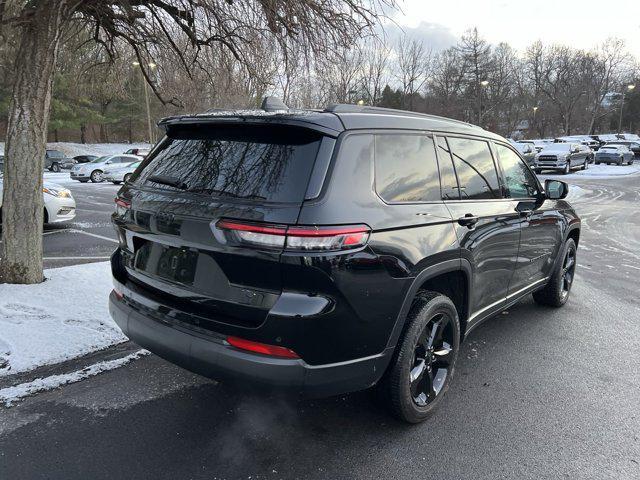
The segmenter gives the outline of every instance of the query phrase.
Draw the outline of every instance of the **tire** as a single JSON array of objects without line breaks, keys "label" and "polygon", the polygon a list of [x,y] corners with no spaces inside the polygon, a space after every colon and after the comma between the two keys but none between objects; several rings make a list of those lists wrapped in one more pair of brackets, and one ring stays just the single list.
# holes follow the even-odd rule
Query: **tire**
[{"label": "tire", "polygon": [[588,169],[589,165],[588,160],[588,158],[586,158],[584,163],[582,167],[581,166],[581,170],[583,170],[583,171]]},{"label": "tire", "polygon": [[53,172],[58,173],[62,170],[61,169],[58,163],[53,163],[50,170]]},{"label": "tire", "polygon": [[112,181],[113,184],[118,185],[122,182],[119,181]]},{"label": "tire", "polygon": [[131,173],[127,173],[126,175],[125,173],[124,179],[123,177],[124,183],[128,183],[130,179],[132,174]]},{"label": "tire", "polygon": [[103,172],[100,170],[95,170],[90,174],[90,179],[92,183],[102,183],[104,180],[102,176]]},{"label": "tire", "polygon": [[437,292],[422,291],[417,294],[407,318],[404,332],[400,339],[391,363],[382,381],[381,388],[390,409],[397,418],[409,423],[418,423],[424,421],[442,401],[453,376],[460,343],[460,329],[458,316],[455,306],[449,298]]},{"label": "tire", "polygon": [[540,290],[533,293],[533,297],[536,302],[540,304],[555,307],[561,307],[567,302],[572,284],[575,276],[575,272],[577,257],[577,248],[573,239],[569,238],[565,243],[562,250],[562,259],[556,267],[548,283]]}]

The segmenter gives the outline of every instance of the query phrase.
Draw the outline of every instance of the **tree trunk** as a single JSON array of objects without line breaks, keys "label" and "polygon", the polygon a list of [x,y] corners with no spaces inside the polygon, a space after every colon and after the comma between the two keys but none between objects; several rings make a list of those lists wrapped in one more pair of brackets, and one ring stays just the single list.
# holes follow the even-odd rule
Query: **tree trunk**
[{"label": "tree trunk", "polygon": [[82,144],[86,144],[86,126],[87,125],[83,124],[81,125],[80,126],[80,143]]},{"label": "tree trunk", "polygon": [[2,209],[2,245],[0,251],[0,282],[28,284],[43,282],[42,238],[43,216],[43,170],[54,72],[62,25],[68,0],[41,0],[37,2],[30,2],[33,13],[31,21],[19,30],[20,39],[15,65],[15,79],[8,115],[8,126],[6,139],[5,168]]}]

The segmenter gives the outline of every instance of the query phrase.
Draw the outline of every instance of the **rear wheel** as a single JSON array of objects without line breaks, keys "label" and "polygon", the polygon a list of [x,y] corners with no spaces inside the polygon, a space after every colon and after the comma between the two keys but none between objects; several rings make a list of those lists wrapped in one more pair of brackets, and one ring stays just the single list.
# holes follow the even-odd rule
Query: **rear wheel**
[{"label": "rear wheel", "polygon": [[560,307],[564,305],[568,299],[575,274],[577,249],[574,240],[569,238],[564,245],[562,261],[558,263],[549,281],[545,287],[533,293],[533,297],[536,302],[540,304],[556,307]]},{"label": "rear wheel", "polygon": [[455,306],[448,297],[436,292],[420,292],[415,299],[408,317],[405,331],[400,340],[396,354],[383,381],[382,387],[392,411],[399,419],[411,423],[417,423],[426,419],[441,401],[452,379],[459,348],[460,336],[459,320]]},{"label": "rear wheel", "polygon": [[58,173],[61,171],[60,165],[57,163],[53,163],[50,170],[53,172]]},{"label": "rear wheel", "polygon": [[101,183],[103,180],[103,172],[100,170],[96,170],[92,172],[90,176],[90,180],[94,183]]}]

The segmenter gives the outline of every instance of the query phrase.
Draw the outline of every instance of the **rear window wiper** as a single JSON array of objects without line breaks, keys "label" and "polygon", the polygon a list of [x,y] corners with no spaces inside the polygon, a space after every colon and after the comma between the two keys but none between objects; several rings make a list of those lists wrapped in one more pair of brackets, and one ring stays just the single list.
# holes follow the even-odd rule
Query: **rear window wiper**
[{"label": "rear window wiper", "polygon": [[184,182],[179,179],[179,178],[166,175],[150,175],[147,180],[156,183],[174,187],[183,190],[188,190],[188,185]]},{"label": "rear window wiper", "polygon": [[267,198],[263,196],[251,194],[247,195],[240,195],[227,191],[210,188],[203,187],[201,188],[196,187],[192,188],[188,188],[187,191],[194,193],[202,193],[211,195],[224,196],[232,198],[243,199],[251,199],[264,200]]}]

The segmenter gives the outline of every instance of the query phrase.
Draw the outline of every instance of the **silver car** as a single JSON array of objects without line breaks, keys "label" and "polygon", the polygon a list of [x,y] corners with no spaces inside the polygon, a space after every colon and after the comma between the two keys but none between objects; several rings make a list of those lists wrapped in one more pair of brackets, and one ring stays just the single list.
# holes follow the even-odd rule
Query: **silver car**
[{"label": "silver car", "polygon": [[83,183],[90,181],[94,183],[100,183],[104,181],[103,175],[106,168],[112,167],[118,165],[127,165],[134,162],[140,161],[141,157],[135,155],[123,154],[118,155],[102,156],[90,162],[74,166],[71,170],[71,179],[79,181]]},{"label": "silver car", "polygon": [[115,184],[119,184],[123,182],[128,182],[135,169],[140,165],[141,161],[137,161],[132,163],[123,165],[119,164],[111,165],[106,168],[103,173],[103,177],[105,181],[111,182]]}]

